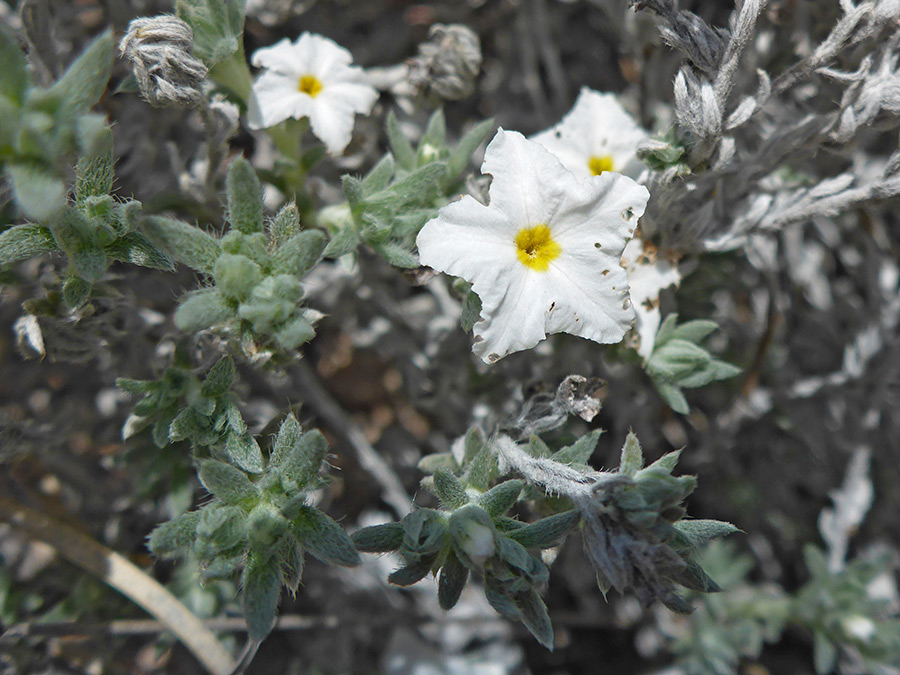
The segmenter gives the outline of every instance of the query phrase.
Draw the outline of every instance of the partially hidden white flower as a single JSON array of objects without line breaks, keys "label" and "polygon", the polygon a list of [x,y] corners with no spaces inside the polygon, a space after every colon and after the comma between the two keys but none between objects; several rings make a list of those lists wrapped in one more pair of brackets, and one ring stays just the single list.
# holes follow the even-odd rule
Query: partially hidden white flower
[{"label": "partially hidden white flower", "polygon": [[529,349],[552,333],[566,332],[602,343],[619,343],[635,318],[629,299],[627,273],[619,264],[626,241],[632,234],[650,196],[646,188],[613,171],[583,179],[576,177],[543,147],[524,138],[521,134],[500,129],[487,148],[481,172],[493,175],[488,207],[469,196],[447,205],[423,227],[416,239],[422,264],[469,281],[482,302],[481,319],[474,325],[474,353],[490,364],[512,352]]},{"label": "partially hidden white flower", "polygon": [[662,257],[655,246],[635,235],[626,245],[620,263],[627,271],[630,289],[630,293],[636,316],[635,324],[633,329],[634,339],[633,345],[645,362],[650,358],[661,321],[661,313],[659,307],[659,295],[663,289],[680,283],[681,277],[676,262]]},{"label": "partially hidden white flower", "polygon": [[367,81],[363,69],[351,65],[352,55],[329,38],[305,32],[293,43],[286,38],[271,46],[257,50],[252,56],[251,64],[264,69],[254,83],[248,107],[248,122],[251,129],[268,128],[290,118],[308,118],[313,132],[325,145],[331,154],[340,154],[351,141],[355,113],[369,113],[379,94]]},{"label": "partially hidden white flower", "polygon": [[598,92],[583,86],[573,108],[557,125],[535,135],[532,140],[541,144],[560,159],[563,165],[578,176],[598,175],[607,171],[615,171],[636,179],[644,167],[636,155],[637,146],[649,136],[624,109],[613,94]]}]

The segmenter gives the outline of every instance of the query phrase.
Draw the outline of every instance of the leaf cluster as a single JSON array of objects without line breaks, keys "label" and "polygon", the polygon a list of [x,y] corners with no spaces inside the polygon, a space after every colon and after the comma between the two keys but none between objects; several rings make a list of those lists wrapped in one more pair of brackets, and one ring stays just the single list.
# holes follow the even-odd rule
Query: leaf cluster
[{"label": "leaf cluster", "polygon": [[691,606],[678,591],[678,586],[702,592],[714,592],[720,589],[696,560],[697,551],[709,541],[738,530],[733,525],[720,521],[687,519],[684,502],[697,486],[695,476],[672,476],[681,451],[671,452],[645,467],[640,445],[635,435],[630,433],[623,447],[618,472],[597,484],[589,498],[578,497],[575,502],[583,517],[584,549],[595,570],[599,587],[605,594],[610,588],[633,593],[645,605],[657,600],[675,612],[691,612]]},{"label": "leaf cluster", "polygon": [[682,388],[696,388],[704,386],[713,381],[731,378],[740,373],[742,369],[716,358],[698,344],[718,327],[715,322],[708,320],[694,320],[678,325],[677,314],[669,314],[663,322],[658,331],[653,351],[645,366],[646,371],[658,393],[673,410],[682,414],[689,413],[689,406],[682,392]]},{"label": "leaf cluster", "polygon": [[195,450],[200,448],[247,471],[258,472],[263,469],[264,461],[260,446],[249,432],[238,407],[236,395],[231,391],[235,377],[235,366],[230,357],[224,357],[213,366],[202,380],[181,357],[156,380],[136,380],[121,378],[117,379],[117,386],[130,393],[144,396],[134,407],[129,426],[136,429],[152,425],[152,438],[159,448],[182,441],[188,441]]},{"label": "leaf cluster", "polygon": [[251,637],[260,641],[272,630],[282,585],[295,593],[301,581],[305,552],[326,563],[350,566],[358,564],[360,558],[349,537],[335,521],[308,502],[310,492],[321,486],[320,469],[328,450],[325,438],[318,430],[304,431],[294,416],[288,416],[282,424],[263,467],[251,473],[215,458],[200,461],[198,474],[201,482],[214,498],[210,502],[157,527],[149,537],[149,548],[159,556],[196,556],[200,562],[202,579],[227,578],[241,569],[242,601]]},{"label": "leaf cluster", "polygon": [[58,81],[48,88],[37,87],[33,82],[25,58],[13,34],[4,26],[0,28],[0,105],[0,162],[11,185],[16,202],[26,218],[41,223],[53,222],[61,216],[67,205],[67,194],[65,178],[69,158],[75,155],[96,156],[102,153],[108,142],[109,129],[104,116],[88,112],[98,102],[107,85],[114,57],[114,43],[111,31],[106,31],[95,39],[68,68]]},{"label": "leaf cluster", "polygon": [[716,594],[698,595],[695,599],[696,610],[690,618],[689,628],[675,638],[670,649],[687,675],[730,675],[737,672],[740,660],[759,657],[764,644],[777,641],[787,622],[790,609],[790,600],[779,587],[771,584],[750,585],[745,579],[753,564],[752,558],[744,554],[740,554],[726,542],[712,542],[701,554],[703,567],[720,581],[723,591]]},{"label": "leaf cluster", "polygon": [[175,14],[192,28],[194,40],[194,54],[210,67],[224,60],[242,47],[241,40],[243,30],[246,0],[175,0]]},{"label": "leaf cluster", "polygon": [[850,649],[858,653],[865,665],[866,672],[879,672],[900,668],[900,622],[892,598],[870,592],[873,582],[881,575],[893,575],[895,560],[890,553],[868,557],[858,557],[837,571],[829,569],[827,558],[820,548],[810,544],[804,548],[804,560],[811,577],[806,585],[798,592],[791,605],[791,619],[811,631],[813,638],[815,670],[820,675],[830,674],[836,666],[841,649]]},{"label": "leaf cluster", "polygon": [[497,471],[496,460],[476,429],[466,435],[462,466],[456,464],[459,475],[449,468],[456,460],[446,455],[431,456],[424,464],[434,473],[422,483],[439,499],[440,509],[419,508],[399,522],[363,528],[352,536],[357,549],[366,552],[398,551],[406,564],[389,576],[389,582],[402,586],[414,584],[430,573],[438,576],[438,598],[442,608],[449,609],[455,605],[471,574],[478,571],[483,577],[485,595],[492,607],[505,617],[522,622],[541,644],[552,650],[553,632],[546,606],[538,593],[548,580],[549,571],[537,552],[559,544],[580,519],[579,512],[571,510],[544,518],[529,524],[505,515],[521,498],[525,483],[522,479],[505,480],[488,489],[488,482]]},{"label": "leaf cluster", "polygon": [[330,223],[333,236],[324,254],[329,257],[338,257],[355,251],[360,243],[365,243],[394,266],[414,269],[419,263],[412,251],[416,235],[422,227],[446,201],[448,197],[458,192],[463,174],[478,146],[483,142],[493,125],[493,120],[487,120],[475,126],[452,148],[448,145],[443,111],[439,108],[431,117],[416,148],[404,135],[393,112],[388,116],[387,127],[390,150],[362,179],[345,174],[342,179],[350,217],[339,223]]},{"label": "leaf cluster", "polygon": [[228,221],[230,228],[223,236],[217,237],[187,223],[163,216],[150,216],[143,221],[143,228],[149,238],[170,253],[174,259],[210,277],[211,285],[186,295],[175,313],[175,323],[182,330],[192,332],[217,327],[236,333],[246,354],[255,356],[262,349],[293,350],[315,337],[314,324],[319,314],[301,305],[304,293],[300,280],[316,265],[325,249],[326,237],[320,230],[301,230],[297,206],[292,204],[285,205],[273,219],[265,219],[260,183],[252,166],[240,156],[232,162],[227,175]]}]

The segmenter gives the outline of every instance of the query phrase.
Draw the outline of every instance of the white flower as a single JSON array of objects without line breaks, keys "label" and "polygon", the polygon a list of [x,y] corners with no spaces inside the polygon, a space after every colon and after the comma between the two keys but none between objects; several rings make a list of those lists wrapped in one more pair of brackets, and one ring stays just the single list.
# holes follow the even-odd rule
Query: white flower
[{"label": "white flower", "polygon": [[659,295],[661,290],[680,283],[681,277],[676,264],[659,256],[658,250],[651,244],[642,240],[639,236],[635,236],[626,244],[620,264],[627,270],[631,296],[636,316],[634,330],[637,351],[646,363],[652,353],[661,320],[661,313],[659,307]]},{"label": "white flower", "polygon": [[257,50],[251,58],[251,63],[265,70],[254,83],[248,113],[250,128],[257,129],[270,127],[290,118],[309,118],[313,132],[333,154],[340,154],[351,141],[355,113],[369,113],[379,94],[367,81],[362,69],[351,65],[352,55],[327,37],[304,32],[294,44],[286,38],[272,46]]},{"label": "white flower", "polygon": [[607,171],[613,171],[637,178],[644,166],[637,158],[636,151],[638,145],[649,136],[624,109],[613,94],[605,94],[583,87],[573,108],[557,125],[532,137],[533,141],[538,142],[559,158],[563,165],[579,177],[597,175]]},{"label": "white flower", "polygon": [[419,232],[417,243],[422,263],[469,281],[482,303],[481,320],[474,325],[475,353],[490,364],[512,352],[529,349],[552,333],[567,332],[602,343],[618,343],[635,318],[628,295],[627,273],[619,264],[625,242],[632,234],[650,196],[646,189],[627,177],[611,172],[581,180],[560,165],[559,160],[539,145],[524,138],[521,134],[500,129],[487,148],[482,171],[493,176],[488,207],[469,196],[447,205]]}]

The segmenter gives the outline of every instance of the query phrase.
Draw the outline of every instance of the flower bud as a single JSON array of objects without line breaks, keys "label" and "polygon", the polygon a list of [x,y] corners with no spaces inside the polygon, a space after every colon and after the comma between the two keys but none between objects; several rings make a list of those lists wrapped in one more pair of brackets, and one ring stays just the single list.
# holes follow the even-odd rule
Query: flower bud
[{"label": "flower bud", "polygon": [[421,44],[417,56],[409,61],[409,79],[411,84],[422,93],[430,93],[447,100],[459,100],[471,95],[474,89],[475,80],[479,72],[482,59],[479,38],[473,31],[462,25],[456,24],[448,25],[436,24],[431,27],[427,41]]},{"label": "flower bud", "polygon": [[119,53],[130,61],[142,96],[153,106],[164,107],[172,104],[193,107],[198,105],[204,97],[200,87],[207,74],[206,66],[193,55],[193,35],[191,27],[179,18],[169,15],[162,15],[152,18],[138,18],[130,22],[126,35],[119,44]]}]

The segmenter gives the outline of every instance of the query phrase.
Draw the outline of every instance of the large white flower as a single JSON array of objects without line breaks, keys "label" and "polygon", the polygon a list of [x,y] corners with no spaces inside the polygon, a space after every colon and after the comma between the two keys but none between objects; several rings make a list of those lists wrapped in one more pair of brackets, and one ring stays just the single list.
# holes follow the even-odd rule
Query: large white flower
[{"label": "large white flower", "polygon": [[293,44],[286,38],[271,46],[257,50],[252,56],[251,64],[265,69],[254,83],[248,109],[249,126],[254,129],[267,128],[290,118],[308,117],[313,132],[333,154],[340,154],[351,141],[355,113],[368,113],[378,98],[378,92],[368,84],[363,69],[351,65],[352,54],[331,40],[322,36],[305,32]]},{"label": "large white flower", "polygon": [[613,171],[637,178],[643,167],[636,154],[637,146],[649,136],[624,109],[613,94],[599,92],[583,87],[573,108],[557,125],[532,137],[533,141],[538,142],[559,158],[563,165],[578,176],[598,175],[607,171]]},{"label": "large white flower", "polygon": [[633,331],[634,338],[632,345],[645,362],[650,358],[661,321],[661,313],[659,307],[659,298],[661,290],[680,283],[681,277],[676,262],[660,256],[658,248],[636,236],[626,244],[620,264],[627,270],[630,289],[630,294],[636,314],[636,319]]},{"label": "large white flower", "polygon": [[581,180],[564,168],[556,157],[518,133],[499,130],[486,150],[482,171],[494,176],[489,191],[490,203],[487,207],[468,195],[442,208],[420,231],[417,241],[421,262],[437,270],[466,279],[482,302],[481,320],[474,325],[474,352],[487,362],[494,362],[512,352],[531,348],[551,333],[566,332],[603,343],[619,342],[635,319],[628,294],[628,279],[620,261],[625,242],[632,234],[650,196],[646,188],[615,172]]}]

